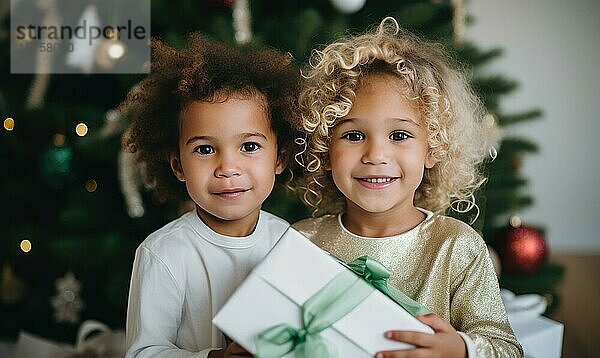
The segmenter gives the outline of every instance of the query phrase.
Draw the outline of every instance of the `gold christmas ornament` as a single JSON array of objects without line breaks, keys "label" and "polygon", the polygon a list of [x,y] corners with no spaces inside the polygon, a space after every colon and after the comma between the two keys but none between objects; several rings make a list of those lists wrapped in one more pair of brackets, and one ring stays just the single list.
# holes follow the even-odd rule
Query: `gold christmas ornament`
[{"label": "gold christmas ornament", "polygon": [[91,179],[92,180],[88,180],[85,184],[86,191],[87,191],[90,193],[92,193],[96,191],[98,186],[97,182],[95,180]]},{"label": "gold christmas ornament", "polygon": [[64,145],[66,141],[66,136],[62,134],[58,133],[53,136],[53,144],[58,147],[60,147]]}]

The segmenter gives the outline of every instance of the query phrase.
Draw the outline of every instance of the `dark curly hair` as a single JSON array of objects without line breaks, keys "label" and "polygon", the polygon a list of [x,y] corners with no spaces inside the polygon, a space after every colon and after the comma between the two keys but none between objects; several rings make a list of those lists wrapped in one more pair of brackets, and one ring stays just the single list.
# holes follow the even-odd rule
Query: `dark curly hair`
[{"label": "dark curly hair", "polygon": [[169,163],[170,155],[178,152],[179,118],[181,112],[193,101],[221,102],[232,96],[248,98],[258,97],[264,106],[277,140],[279,155],[285,155],[288,164],[294,161],[287,158],[293,151],[295,134],[290,123],[297,121],[298,108],[299,72],[292,62],[291,56],[272,49],[234,48],[211,41],[196,32],[188,36],[187,45],[183,50],[177,50],[156,39],[151,40],[152,58],[152,70],[150,75],[131,90],[119,109],[131,118],[131,124],[123,139],[123,147],[136,155],[136,160],[143,165],[146,183],[155,191],[159,201],[188,199],[184,184],[176,180]]}]

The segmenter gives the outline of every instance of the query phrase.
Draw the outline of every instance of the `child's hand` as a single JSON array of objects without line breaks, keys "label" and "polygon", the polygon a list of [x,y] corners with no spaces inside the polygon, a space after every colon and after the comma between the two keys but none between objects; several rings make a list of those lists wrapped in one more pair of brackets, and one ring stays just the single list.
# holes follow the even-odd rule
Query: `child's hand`
[{"label": "child's hand", "polygon": [[245,349],[235,342],[232,342],[224,349],[212,351],[209,354],[208,358],[218,358],[239,357],[252,357],[252,355],[248,352]]},{"label": "child's hand", "polygon": [[390,331],[386,332],[386,337],[393,340],[415,345],[416,349],[392,351],[383,351],[376,354],[376,358],[423,357],[457,357],[464,358],[467,354],[466,345],[463,339],[452,326],[441,318],[434,314],[417,316],[418,320],[429,326],[434,330],[435,334],[431,334],[411,331]]}]

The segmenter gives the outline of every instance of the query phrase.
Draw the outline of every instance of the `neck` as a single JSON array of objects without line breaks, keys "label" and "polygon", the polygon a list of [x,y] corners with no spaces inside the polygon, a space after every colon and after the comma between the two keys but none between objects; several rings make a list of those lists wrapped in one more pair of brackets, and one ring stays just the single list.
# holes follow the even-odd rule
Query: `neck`
[{"label": "neck", "polygon": [[424,213],[411,205],[404,208],[397,208],[383,212],[368,212],[352,203],[348,202],[346,211],[342,217],[342,222],[347,229],[354,234],[365,237],[385,237],[398,235],[406,232],[412,229],[421,223],[427,217]]},{"label": "neck", "polygon": [[197,214],[204,223],[212,230],[219,234],[232,237],[246,237],[253,233],[257,224],[260,212],[259,210],[243,218],[235,220],[225,220],[212,215],[201,208],[197,206],[196,209]]}]

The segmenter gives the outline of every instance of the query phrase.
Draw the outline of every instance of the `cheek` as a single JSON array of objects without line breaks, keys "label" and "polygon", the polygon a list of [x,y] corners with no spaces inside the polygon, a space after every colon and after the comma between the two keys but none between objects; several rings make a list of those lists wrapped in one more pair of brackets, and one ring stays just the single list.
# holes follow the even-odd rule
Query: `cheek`
[{"label": "cheek", "polygon": [[420,143],[419,145],[416,145],[408,149],[403,157],[403,162],[413,165],[420,165],[424,166],[427,156],[428,151],[428,147],[424,144]]},{"label": "cheek", "polygon": [[353,166],[352,162],[346,157],[339,157],[333,160],[330,171],[333,179],[336,184],[339,185],[344,183],[351,179]]},{"label": "cheek", "polygon": [[420,152],[416,152],[412,154],[414,155],[408,155],[403,158],[404,162],[408,165],[416,167],[419,166],[423,166],[425,161],[425,155]]},{"label": "cheek", "polygon": [[254,162],[248,163],[247,169],[253,179],[257,182],[263,182],[267,183],[275,180],[276,173],[277,169],[277,158],[275,155],[267,158],[264,158],[258,162]]},{"label": "cheek", "polygon": [[328,160],[326,164],[326,169],[329,170],[336,171],[346,166],[345,161],[350,155],[348,148],[343,149],[341,145],[335,143],[337,142],[333,142],[329,145],[328,156]]},{"label": "cheek", "polygon": [[422,179],[425,168],[426,160],[425,156],[420,153],[415,153],[415,155],[404,157],[401,165],[404,169],[406,174],[410,177],[414,178],[414,180],[419,180],[419,183]]},{"label": "cheek", "polygon": [[214,168],[206,163],[192,160],[183,164],[185,175],[186,173],[186,179],[190,180],[197,185],[201,185],[205,184],[214,173]]}]

